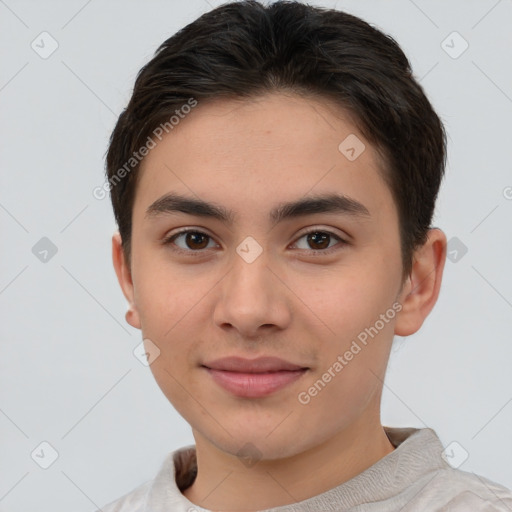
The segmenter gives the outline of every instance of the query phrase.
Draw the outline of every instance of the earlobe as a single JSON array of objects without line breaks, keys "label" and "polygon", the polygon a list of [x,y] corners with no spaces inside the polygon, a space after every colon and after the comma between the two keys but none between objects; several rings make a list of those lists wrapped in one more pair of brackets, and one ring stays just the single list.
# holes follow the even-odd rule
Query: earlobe
[{"label": "earlobe", "polygon": [[415,251],[413,259],[413,265],[411,273],[407,280],[399,297],[402,309],[396,318],[395,329],[395,334],[401,336],[408,336],[418,331],[426,318],[433,308],[439,295],[446,256],[446,236],[439,228],[433,228],[429,230],[426,243]]},{"label": "earlobe", "polygon": [[137,308],[135,304],[135,300],[134,287],[132,279],[131,270],[127,264],[122,246],[122,240],[119,231],[116,231],[112,237],[112,254],[113,264],[120,286],[125,297],[129,304],[129,307],[125,317],[128,324],[135,328],[141,329],[140,319]]},{"label": "earlobe", "polygon": [[135,328],[136,328],[140,329],[141,327],[139,316],[137,310],[131,304],[125,314],[125,318],[128,324]]}]

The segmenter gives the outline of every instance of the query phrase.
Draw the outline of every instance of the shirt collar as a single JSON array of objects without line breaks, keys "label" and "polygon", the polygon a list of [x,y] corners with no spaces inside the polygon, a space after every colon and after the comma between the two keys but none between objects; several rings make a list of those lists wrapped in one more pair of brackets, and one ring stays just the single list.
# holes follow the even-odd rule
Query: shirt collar
[{"label": "shirt collar", "polygon": [[[312,510],[311,506],[319,499],[323,502],[331,502],[347,508],[370,501],[374,502],[390,498],[411,485],[426,474],[449,466],[441,457],[443,447],[436,433],[431,429],[401,428],[383,427],[395,450],[355,477],[321,494],[300,502],[269,509],[261,512],[296,512],[300,510]],[[189,445],[169,453],[148,491],[144,512],[151,512],[188,512],[192,510],[199,512],[212,512],[190,502],[182,493],[194,480],[197,473],[195,445]]]}]

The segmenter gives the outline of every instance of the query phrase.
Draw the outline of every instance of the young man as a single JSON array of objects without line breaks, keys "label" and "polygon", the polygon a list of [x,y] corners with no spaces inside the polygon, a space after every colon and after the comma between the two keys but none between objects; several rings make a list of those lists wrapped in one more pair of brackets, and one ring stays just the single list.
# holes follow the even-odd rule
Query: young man
[{"label": "young man", "polygon": [[380,401],[393,335],[409,336],[418,330],[438,299],[446,253],[446,237],[430,225],[445,164],[446,141],[443,126],[412,74],[407,59],[393,40],[354,16],[290,1],[265,5],[248,1],[226,4],[200,17],[161,45],[154,58],[139,72],[131,100],[114,128],[107,157],[108,182],[119,231],[113,238],[113,261],[120,284],[130,305],[126,320],[141,331],[152,373],[166,397],[191,426],[196,443],[169,454],[156,478],[102,509],[106,512],[249,511],[512,511],[512,492],[484,478],[451,468],[442,456],[443,448],[434,430],[381,426]]}]

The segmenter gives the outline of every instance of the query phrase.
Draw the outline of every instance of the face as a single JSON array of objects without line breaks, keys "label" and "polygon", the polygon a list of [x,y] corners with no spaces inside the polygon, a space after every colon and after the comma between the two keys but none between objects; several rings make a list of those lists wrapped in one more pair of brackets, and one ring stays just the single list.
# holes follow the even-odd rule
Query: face
[{"label": "face", "polygon": [[[398,216],[392,196],[380,173],[377,154],[344,112],[323,101],[276,93],[251,100],[201,103],[150,151],[142,166],[133,211],[131,276],[122,285],[132,309],[127,319],[141,331],[149,354],[159,354],[149,367],[166,397],[199,435],[224,452],[235,454],[248,442],[255,446],[263,458],[286,457],[305,451],[362,422],[377,419],[383,379],[396,323],[401,313],[402,270]],[[277,357],[298,369],[281,363],[268,372],[226,367],[212,371],[213,362],[227,356],[253,360],[262,357]]]}]

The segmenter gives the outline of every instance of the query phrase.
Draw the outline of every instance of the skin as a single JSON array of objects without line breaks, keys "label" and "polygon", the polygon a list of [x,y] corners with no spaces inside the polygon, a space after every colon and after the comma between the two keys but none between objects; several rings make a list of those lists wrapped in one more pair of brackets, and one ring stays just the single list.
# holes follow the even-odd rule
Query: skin
[{"label": "skin", "polygon": [[[129,307],[126,320],[159,348],[160,354],[150,367],[165,396],[192,427],[197,449],[198,477],[183,494],[194,504],[217,511],[261,510],[305,500],[347,481],[394,450],[380,422],[380,398],[393,335],[409,336],[418,330],[438,299],[446,253],[446,236],[438,229],[430,229],[427,242],[415,252],[412,273],[403,280],[397,209],[381,174],[378,155],[352,122],[348,114],[324,100],[274,92],[249,101],[220,100],[201,103],[144,158],[134,204],[131,269],[124,258],[119,233],[113,234],[113,263]],[[231,354],[252,359],[267,354],[310,368],[299,380],[265,398],[239,398],[219,387],[200,364]],[[361,217],[340,213],[317,213],[272,224],[267,216],[276,205],[312,194],[342,193],[364,204],[370,215]],[[235,218],[232,226],[215,219],[178,213],[146,218],[147,207],[168,191],[219,204],[233,211]],[[298,393],[308,390],[349,347],[357,335],[372,325],[396,302],[402,309],[307,405],[298,402]],[[350,162],[337,147],[350,134],[355,134],[367,147],[358,158]],[[252,264],[240,257],[235,248],[249,235],[262,247],[262,252]],[[195,244],[183,235],[167,246],[161,240],[181,228],[189,228],[209,235]],[[257,455],[255,464],[246,467],[236,454],[248,442]],[[304,236],[309,231],[332,233],[327,249]]]}]

